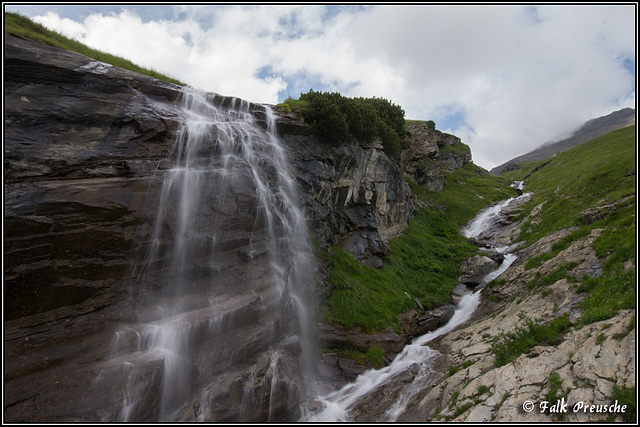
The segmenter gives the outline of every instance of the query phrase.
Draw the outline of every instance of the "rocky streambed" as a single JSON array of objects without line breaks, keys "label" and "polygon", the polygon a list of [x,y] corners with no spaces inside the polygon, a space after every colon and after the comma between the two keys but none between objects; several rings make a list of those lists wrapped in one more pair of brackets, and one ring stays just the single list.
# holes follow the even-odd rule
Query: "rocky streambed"
[{"label": "rocky streambed", "polygon": [[[573,422],[622,421],[624,416],[620,411],[612,413],[602,409],[616,403],[611,399],[613,387],[635,388],[636,345],[635,310],[622,310],[613,318],[567,331],[558,344],[541,343],[504,366],[497,366],[491,344],[500,334],[512,331],[527,318],[546,323],[566,314],[571,321],[577,321],[582,314],[578,304],[585,296],[576,292],[576,284],[563,279],[555,281],[542,291],[530,292],[526,286],[537,274],[546,275],[569,262],[575,267],[568,273],[574,277],[600,275],[598,259],[590,243],[601,233],[597,228],[587,237],[576,242],[539,266],[528,270],[524,268],[527,259],[551,251],[551,246],[573,230],[567,228],[546,236],[527,248],[515,252],[520,259],[503,274],[498,284],[484,289],[481,305],[468,325],[434,340],[430,345],[441,354],[442,381],[422,395],[398,420],[403,421],[423,420],[463,422],[549,422],[556,421]],[[494,236],[506,244],[517,232],[520,223],[512,223]],[[555,411],[544,407],[544,401],[551,406],[556,400],[567,405],[557,405]],[[533,209],[532,216],[541,210]]]},{"label": "rocky streambed", "polygon": [[[498,367],[493,349],[493,340],[531,318],[545,324],[565,314],[570,321],[577,321],[582,314],[579,305],[585,296],[576,291],[576,284],[563,278],[547,286],[544,291],[530,292],[526,285],[535,277],[543,276],[564,265],[572,265],[569,275],[580,278],[585,274],[592,277],[601,274],[599,262],[591,244],[601,231],[597,229],[537,267],[525,269],[526,260],[551,251],[552,245],[574,230],[567,229],[555,232],[524,248],[517,244],[509,247],[518,260],[502,273],[499,280],[483,288],[477,307],[459,327],[426,340],[431,351],[421,353],[419,362],[405,364],[402,370],[384,373],[379,383],[373,381],[382,375],[367,371],[352,384],[342,385],[343,395],[329,394],[329,400],[316,408],[318,420],[336,419],[360,421],[521,422],[595,422],[607,420],[623,421],[622,403],[617,406],[611,397],[613,388],[635,388],[635,310],[622,310],[613,318],[566,331],[558,343],[541,343],[525,352],[512,362]],[[519,208],[517,203],[503,210],[497,223],[475,238],[480,246],[508,247],[519,233],[520,224],[540,214],[540,205],[527,218],[515,223],[513,212]],[[458,291],[462,293],[469,286],[475,286],[473,277],[496,262],[496,250],[486,250],[484,254],[467,261],[468,271],[461,278],[465,282]],[[358,387],[367,388],[355,399],[348,398]],[[426,361],[428,370],[419,367]]]}]

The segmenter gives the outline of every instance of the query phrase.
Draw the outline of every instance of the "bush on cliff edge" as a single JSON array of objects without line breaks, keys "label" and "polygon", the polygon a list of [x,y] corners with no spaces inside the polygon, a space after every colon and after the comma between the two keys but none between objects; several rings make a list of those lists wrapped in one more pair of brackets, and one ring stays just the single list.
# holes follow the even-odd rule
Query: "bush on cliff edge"
[{"label": "bush on cliff edge", "polygon": [[408,133],[405,127],[404,110],[400,107],[383,98],[349,98],[335,92],[319,92],[311,90],[306,93],[302,93],[297,100],[289,98],[283,103],[301,114],[305,120],[315,127],[322,136],[337,142],[345,142],[355,139],[365,142],[370,142],[378,137],[382,142],[384,151],[389,155],[397,158],[403,148],[407,147],[406,137]]}]

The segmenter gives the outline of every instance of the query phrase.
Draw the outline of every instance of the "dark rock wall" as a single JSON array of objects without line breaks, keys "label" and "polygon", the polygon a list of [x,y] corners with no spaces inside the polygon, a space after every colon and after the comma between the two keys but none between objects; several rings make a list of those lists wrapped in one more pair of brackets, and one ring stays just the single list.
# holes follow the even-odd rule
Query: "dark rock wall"
[{"label": "dark rock wall", "polygon": [[400,234],[413,215],[414,209],[411,190],[404,180],[398,163],[378,149],[354,142],[338,144],[324,140],[313,134],[311,128],[300,120],[284,116],[280,120],[279,133],[290,153],[290,158],[298,172],[296,177],[301,193],[310,229],[323,245],[331,245],[341,242],[356,258],[373,267],[381,267],[381,257],[388,252],[389,239]]},{"label": "dark rock wall", "polygon": [[[7,421],[80,421],[113,420],[124,390],[131,390],[131,376],[121,369],[123,361],[114,362],[114,334],[125,325],[139,321],[136,305],[145,295],[137,280],[146,255],[163,179],[156,172],[170,167],[169,152],[181,123],[176,101],[181,96],[179,87],[95,61],[74,53],[5,34],[5,127],[4,132],[5,242],[5,415]],[[318,139],[300,119],[282,116],[278,127],[290,156],[311,230],[325,246],[351,237],[353,252],[364,261],[377,262],[376,257],[384,253],[389,238],[401,231],[413,213],[410,190],[403,180],[398,164],[376,149],[355,144],[338,146]],[[219,378],[218,396],[232,402],[243,397],[257,399],[251,411],[222,404],[209,409],[208,417],[219,420],[264,419],[270,379],[265,348],[271,344],[255,324],[234,338],[244,347],[226,354],[243,362]],[[162,359],[140,362],[138,388],[145,388],[148,402],[138,405],[137,418],[152,419],[157,415],[153,402],[159,398]],[[281,421],[292,418],[300,392],[293,383],[281,380],[281,398],[270,407]],[[297,353],[286,350],[278,369],[289,370]],[[198,416],[196,403],[175,416],[185,420]],[[242,268],[242,247],[236,256],[238,271]],[[274,319],[264,329],[281,323]]]},{"label": "dark rock wall", "polygon": [[6,35],[5,52],[5,121],[4,136],[5,232],[5,316],[9,320],[79,303],[104,291],[111,293],[126,290],[121,279],[132,272],[132,255],[137,245],[138,229],[147,222],[145,206],[150,187],[154,187],[153,173],[159,161],[167,157],[169,144],[178,125],[173,104],[179,93],[176,87],[161,85],[151,79],[111,67],[109,74],[97,74],[81,69],[92,60],[63,50],[49,47]]},{"label": "dark rock wall", "polygon": [[107,67],[80,55],[5,34],[4,211],[5,415],[7,421],[99,420],[108,415],[114,400],[120,399],[126,378],[124,372],[112,372],[110,387],[91,390],[99,373],[96,363],[109,358],[116,326],[134,320],[135,314],[130,304],[139,252],[152,222],[154,200],[147,199],[160,185],[153,173],[167,156],[171,141],[179,125],[174,104],[180,88],[113,67]]},{"label": "dark rock wall", "polygon": [[[137,279],[144,264],[162,186],[161,171],[171,167],[170,151],[180,126],[180,87],[98,62],[78,54],[5,34],[4,199],[5,416],[7,421],[85,421],[110,420],[131,378],[118,363],[109,364],[114,352],[114,332],[139,319],[136,304],[145,299],[145,290]],[[400,234],[414,213],[412,193],[402,174],[406,173],[423,185],[442,189],[444,172],[471,162],[470,154],[450,149],[460,144],[459,139],[419,124],[410,128],[414,136],[411,148],[402,153],[402,163],[388,157],[377,144],[338,144],[321,139],[297,116],[280,114],[277,125],[295,174],[310,231],[324,249],[339,242],[365,265],[381,268],[390,238]],[[256,400],[253,410],[221,405],[210,407],[209,420],[264,419],[269,378],[266,334],[247,323],[247,330],[234,337],[243,347],[229,353],[245,361],[219,378],[219,395],[231,402],[249,396]],[[252,273],[240,242],[238,247],[229,244],[224,256],[230,267],[226,283],[240,283],[236,315],[251,312],[254,301],[246,298],[252,285],[246,283]],[[163,361],[153,359],[141,364],[149,373],[137,373],[150,401],[139,405],[139,418],[153,419],[162,377],[158,372]],[[291,382],[281,381],[280,400],[271,405],[280,420],[290,420],[301,392]],[[298,351],[283,351],[279,370],[290,370]],[[324,268],[318,271],[318,292],[322,297],[330,291]],[[196,403],[176,416],[185,420],[198,417]],[[351,342],[348,331],[333,330],[335,342]],[[241,224],[229,217],[228,228],[231,235]],[[389,345],[402,345],[398,335]],[[264,114],[256,110],[256,117],[264,123]],[[268,327],[282,323],[272,318]]]},{"label": "dark rock wall", "polygon": [[416,182],[432,191],[441,191],[445,184],[445,173],[451,172],[471,162],[472,158],[469,147],[461,143],[460,139],[453,135],[444,133],[430,126],[425,121],[408,124],[407,129],[411,132],[410,147],[402,152],[401,159],[402,166],[408,175]]}]

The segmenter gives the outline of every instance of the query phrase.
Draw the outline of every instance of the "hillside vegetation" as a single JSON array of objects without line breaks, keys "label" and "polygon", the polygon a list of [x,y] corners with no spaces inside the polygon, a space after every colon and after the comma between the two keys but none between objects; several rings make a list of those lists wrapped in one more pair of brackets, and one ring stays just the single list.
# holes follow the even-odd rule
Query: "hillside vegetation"
[{"label": "hillside vegetation", "polygon": [[569,137],[555,142],[549,142],[523,155],[519,156],[491,169],[490,173],[498,175],[509,170],[518,168],[518,164],[548,159],[557,153],[564,151],[604,135],[608,133],[631,125],[635,123],[635,109],[629,108],[625,108],[601,117],[587,121],[584,125]]},{"label": "hillside vegetation", "polygon": [[350,98],[334,92],[319,92],[311,90],[306,93],[302,93],[298,99],[288,98],[281,106],[286,111],[296,111],[322,135],[331,140],[341,142],[356,139],[365,142],[370,142],[375,138],[380,138],[385,152],[392,157],[398,157],[402,149],[407,147],[405,137],[409,135],[405,127],[404,109],[383,98]]},{"label": "hillside vegetation", "polygon": [[161,73],[157,71],[139,66],[129,60],[91,48],[75,40],[69,38],[57,32],[50,30],[39,24],[32,21],[26,17],[15,13],[5,12],[4,17],[4,31],[19,36],[40,42],[45,44],[70,50],[81,54],[93,59],[125,69],[147,75],[160,80],[184,86],[185,84],[174,78]]},{"label": "hillside vegetation", "polygon": [[[636,261],[635,125],[606,134],[546,160],[519,164],[520,168],[500,175],[511,180],[524,180],[531,199],[519,208],[512,228],[508,228],[511,242],[520,242],[517,261],[499,278],[488,284],[483,292],[485,314],[477,321],[447,335],[438,345],[449,360],[449,374],[423,402],[439,402],[436,408],[420,407],[415,409],[423,418],[443,421],[550,422],[621,421],[632,422],[636,420],[635,395]],[[625,406],[624,412],[612,413],[575,412],[570,409],[578,402],[611,404],[615,401]],[[554,403],[563,399],[569,406],[568,412],[544,412],[536,405],[527,414],[522,411],[523,401]]]},{"label": "hillside vegetation", "polygon": [[348,328],[360,327],[369,332],[378,332],[391,325],[396,331],[401,332],[399,314],[418,308],[416,300],[427,310],[450,303],[453,289],[457,285],[462,261],[475,253],[478,248],[470,243],[459,233],[459,228],[476,214],[479,210],[493,202],[518,195],[504,178],[493,176],[487,171],[472,164],[468,164],[447,175],[443,191],[430,191],[406,177],[420,207],[401,236],[390,240],[390,253],[383,268],[377,269],[361,265],[354,257],[337,245],[332,248],[333,255],[331,275],[332,289],[331,295],[323,305],[323,312],[326,321],[338,323]]},{"label": "hillside vegetation", "polygon": [[555,231],[565,229],[573,230],[565,238],[554,244],[551,251],[529,260],[525,268],[533,268],[554,257],[574,242],[589,235],[595,229],[604,229],[592,245],[602,262],[603,274],[596,278],[579,278],[582,283],[580,290],[589,293],[583,305],[585,313],[581,320],[582,324],[613,317],[620,308],[635,308],[635,268],[629,268],[635,261],[636,248],[635,137],[636,127],[633,125],[610,133],[555,156],[551,159],[523,164],[521,168],[502,175],[513,180],[525,180],[527,190],[533,192],[532,199],[521,214],[521,219],[529,216],[534,208],[539,206],[540,214],[524,222],[518,240],[530,244]]}]

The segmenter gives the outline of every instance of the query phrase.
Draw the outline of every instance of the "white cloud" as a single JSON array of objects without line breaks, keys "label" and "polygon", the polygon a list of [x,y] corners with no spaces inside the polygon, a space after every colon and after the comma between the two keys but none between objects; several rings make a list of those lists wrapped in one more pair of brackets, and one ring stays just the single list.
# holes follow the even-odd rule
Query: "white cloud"
[{"label": "white cloud", "polygon": [[368,55],[378,54],[404,70],[406,78],[404,91],[398,93],[396,99],[410,115],[430,115],[438,123],[437,114],[453,104],[465,112],[466,122],[458,129],[449,129],[471,145],[476,163],[489,168],[525,152],[589,119],[632,104],[625,96],[633,89],[634,78],[614,59],[622,54],[634,58],[635,40],[633,7],[566,7],[552,6],[533,9],[517,6],[413,6],[409,7],[379,7],[362,14],[354,21],[354,38]]},{"label": "white cloud", "polygon": [[471,146],[475,162],[487,169],[526,152],[589,119],[635,103],[634,77],[623,66],[622,57],[635,61],[635,10],[633,6],[522,6],[456,5],[452,6],[415,5],[409,6],[347,7],[332,10],[322,6],[197,6],[175,6],[173,20],[145,21],[130,11],[107,15],[92,13],[78,23],[51,13],[34,19],[98,49],[109,51],[171,75],[204,90],[241,97],[256,102],[277,103],[279,93],[289,90],[287,83],[310,77],[325,87],[350,96],[382,96],[404,107],[408,118],[427,119],[445,122],[452,111],[466,120],[443,130],[456,134]]}]

